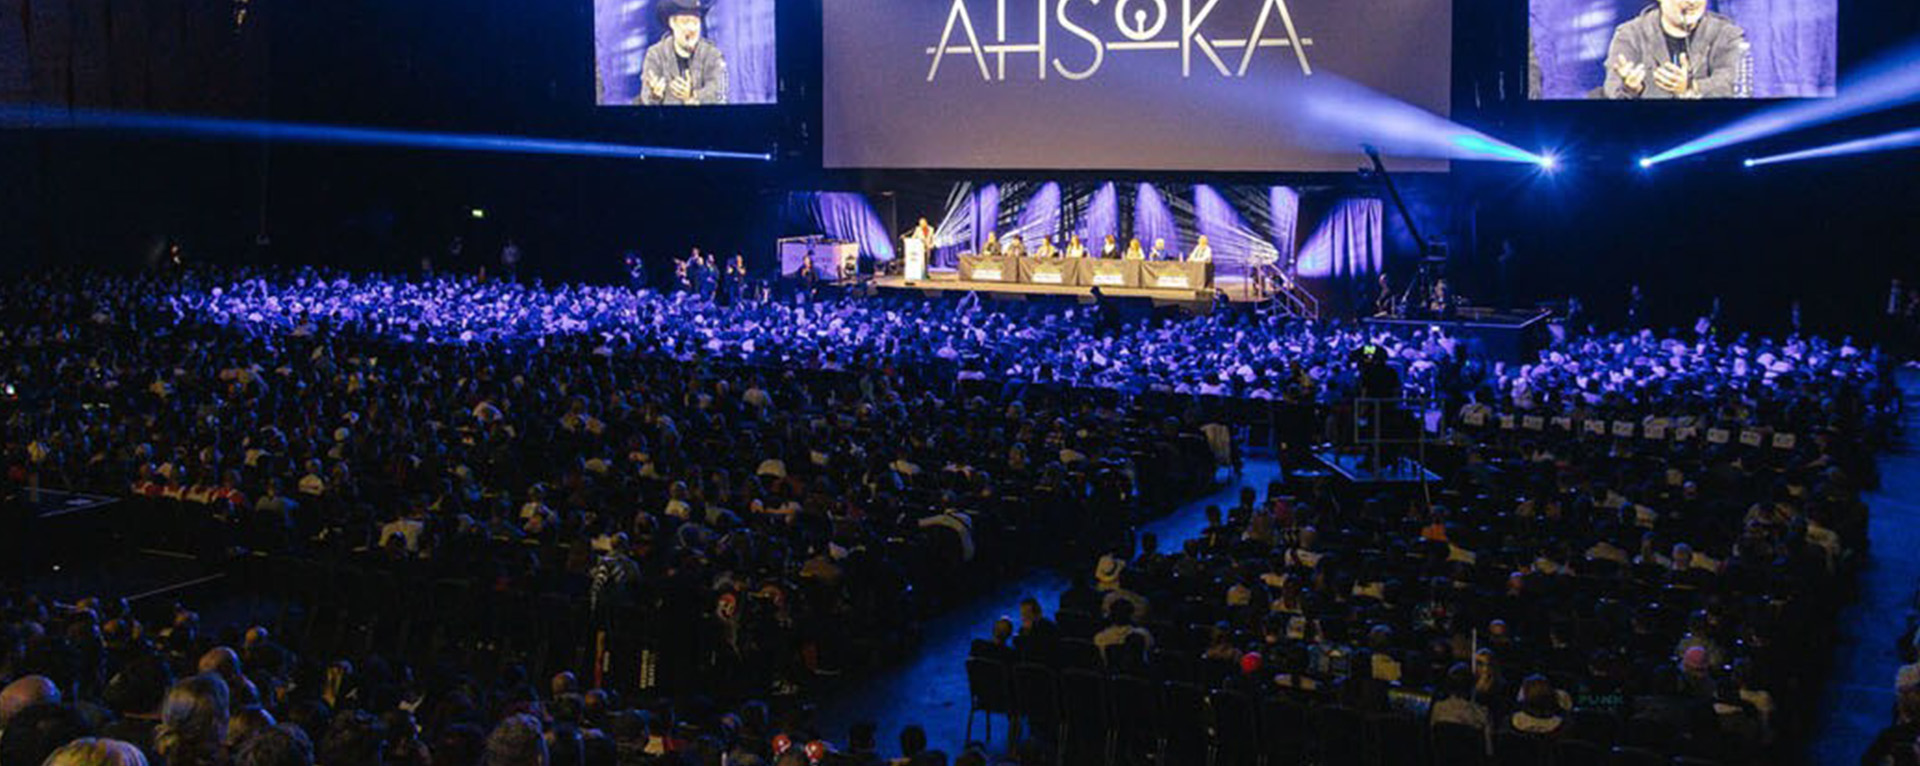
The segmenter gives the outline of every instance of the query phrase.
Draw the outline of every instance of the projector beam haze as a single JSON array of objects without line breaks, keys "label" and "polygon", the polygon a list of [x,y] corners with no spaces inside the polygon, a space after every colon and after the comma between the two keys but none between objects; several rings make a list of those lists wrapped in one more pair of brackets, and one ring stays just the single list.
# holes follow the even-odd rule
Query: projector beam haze
[{"label": "projector beam haze", "polygon": [[1312,81],[1277,90],[1271,95],[1275,104],[1286,105],[1292,120],[1291,129],[1295,141],[1327,151],[1348,151],[1361,144],[1374,146],[1390,157],[1513,162],[1547,166],[1548,159],[1398,99],[1326,73],[1316,74]]},{"label": "projector beam haze", "polygon": [[771,154],[642,146],[583,141],[497,135],[446,133],[162,115],[139,113],[35,107],[0,107],[0,128],[15,129],[119,131],[124,132],[206,138],[275,140],[296,143],[420,148],[437,150],[636,159],[652,158],[697,160],[720,159],[771,161]]},{"label": "projector beam haze", "polygon": [[1920,44],[1908,46],[1864,69],[1859,77],[1843,86],[1835,98],[1787,105],[1765,110],[1643,160],[1644,166],[1724,148],[1772,136],[1920,101]]},{"label": "projector beam haze", "polygon": [[1854,140],[1764,157],[1744,160],[1745,167],[1752,167],[1789,162],[1896,150],[1920,146],[1920,129],[1911,129],[1878,136]]}]

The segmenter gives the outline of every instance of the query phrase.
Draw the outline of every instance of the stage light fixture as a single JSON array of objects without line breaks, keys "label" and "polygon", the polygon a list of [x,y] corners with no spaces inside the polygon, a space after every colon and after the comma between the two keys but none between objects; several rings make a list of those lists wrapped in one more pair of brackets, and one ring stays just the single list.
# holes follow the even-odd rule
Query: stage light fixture
[{"label": "stage light fixture", "polygon": [[295,143],[420,148],[436,150],[635,159],[723,159],[772,161],[772,154],[662,147],[505,135],[442,133],[388,129],[207,118],[128,112],[24,106],[0,108],[0,128],[59,130],[92,130],[211,138],[274,140]]},{"label": "stage light fixture", "polygon": [[1548,152],[1544,152],[1539,155],[1538,165],[1544,170],[1551,173],[1559,168],[1559,158],[1555,154]]},{"label": "stage light fixture", "polygon": [[1920,44],[1912,44],[1860,70],[1860,74],[1841,87],[1837,96],[1827,99],[1798,102],[1766,109],[1652,156],[1651,161],[1656,163],[1724,148],[1873,112],[1883,111],[1920,101]]},{"label": "stage light fixture", "polygon": [[1650,169],[1655,162],[1652,158],[1645,157],[1638,159],[1638,166],[1642,169]]},{"label": "stage light fixture", "polygon": [[1880,152],[1920,147],[1920,129],[1909,129],[1882,135],[1847,141],[1759,158],[1746,159],[1745,164],[1748,168],[1781,163]]},{"label": "stage light fixture", "polygon": [[486,210],[479,208],[470,209],[470,215],[472,219],[479,220],[486,218]]},{"label": "stage light fixture", "polygon": [[1752,158],[1744,159],[1742,163],[1744,168],[1750,168],[1755,167],[1756,161]]}]

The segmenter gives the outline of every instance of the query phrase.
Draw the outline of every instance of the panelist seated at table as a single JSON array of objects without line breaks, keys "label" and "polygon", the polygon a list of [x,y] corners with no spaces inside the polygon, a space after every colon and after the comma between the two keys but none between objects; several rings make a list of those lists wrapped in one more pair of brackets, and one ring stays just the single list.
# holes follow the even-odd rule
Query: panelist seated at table
[{"label": "panelist seated at table", "polygon": [[1187,262],[1192,263],[1211,263],[1213,256],[1208,238],[1204,234],[1198,238],[1196,246],[1188,255]]},{"label": "panelist seated at table", "polygon": [[1166,241],[1162,238],[1157,238],[1154,243],[1153,248],[1147,256],[1147,260],[1156,261],[1161,261],[1170,260],[1171,257],[1167,248]]},{"label": "panelist seated at table", "polygon": [[1086,248],[1077,235],[1072,235],[1064,252],[1064,257],[1076,259],[1087,257],[1088,254]]},{"label": "panelist seated at table", "polygon": [[1054,259],[1060,257],[1060,251],[1054,244],[1051,238],[1047,237],[1040,240],[1032,255],[1039,258]]},{"label": "panelist seated at table", "polygon": [[1010,257],[1024,257],[1028,254],[1023,240],[1021,236],[1017,234],[1013,234],[1008,237],[1003,244],[1001,254]]},{"label": "panelist seated at table", "polygon": [[1122,257],[1122,251],[1118,244],[1114,235],[1106,235],[1104,241],[1099,257],[1107,259],[1116,259]]},{"label": "panelist seated at table", "polygon": [[981,249],[980,255],[987,257],[996,257],[1002,254],[1002,247],[996,232],[989,232],[987,239]]},{"label": "panelist seated at table", "polygon": [[1140,242],[1137,238],[1132,238],[1123,257],[1124,260],[1146,260],[1146,254]]}]

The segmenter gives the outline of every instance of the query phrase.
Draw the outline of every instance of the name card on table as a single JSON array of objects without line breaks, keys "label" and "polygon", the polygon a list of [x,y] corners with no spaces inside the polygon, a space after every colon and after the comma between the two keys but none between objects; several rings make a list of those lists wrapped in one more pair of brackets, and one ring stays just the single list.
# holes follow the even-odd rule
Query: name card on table
[{"label": "name card on table", "polygon": [[1592,435],[1600,435],[1604,436],[1606,433],[1606,422],[1598,420],[1588,420],[1583,422],[1583,429],[1584,433]]},{"label": "name card on table", "polygon": [[1614,421],[1612,424],[1612,435],[1618,437],[1630,437],[1634,434],[1635,424],[1629,421]]},{"label": "name card on table", "polygon": [[1502,415],[1499,419],[1500,428],[1504,430],[1514,430],[1518,422],[1516,416],[1510,415]]},{"label": "name card on table", "polygon": [[1643,437],[1650,440],[1657,440],[1664,439],[1667,434],[1667,427],[1665,423],[1657,422],[1649,422],[1643,429]]},{"label": "name card on table", "polygon": [[1573,430],[1573,422],[1570,417],[1562,416],[1556,416],[1551,419],[1552,425],[1556,428],[1563,431],[1569,431]]},{"label": "name card on table", "polygon": [[1763,436],[1761,432],[1757,430],[1748,429],[1741,431],[1740,438],[1740,443],[1746,446],[1750,446],[1757,447],[1763,445]]},{"label": "name card on table", "polygon": [[1673,437],[1675,441],[1687,441],[1698,437],[1699,432],[1697,427],[1691,426],[1681,426],[1674,429]]},{"label": "name card on table", "polygon": [[1796,447],[1797,441],[1796,435],[1783,433],[1774,435],[1772,441],[1772,446],[1778,449],[1785,449],[1790,450]]},{"label": "name card on table", "polygon": [[1522,418],[1522,427],[1527,430],[1534,431],[1543,431],[1545,424],[1545,420],[1542,416],[1529,415]]},{"label": "name card on table", "polygon": [[1727,429],[1711,428],[1706,431],[1706,437],[1709,442],[1715,444],[1725,444],[1729,442],[1731,438],[1731,434]]},{"label": "name card on table", "polygon": [[1480,427],[1486,425],[1486,413],[1478,409],[1471,409],[1463,414],[1462,420],[1467,425],[1475,427]]}]

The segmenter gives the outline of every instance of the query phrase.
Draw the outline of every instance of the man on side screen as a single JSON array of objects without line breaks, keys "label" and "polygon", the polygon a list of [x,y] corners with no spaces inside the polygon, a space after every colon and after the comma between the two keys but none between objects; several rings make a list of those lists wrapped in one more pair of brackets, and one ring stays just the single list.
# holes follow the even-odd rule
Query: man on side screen
[{"label": "man on side screen", "polygon": [[703,36],[704,17],[710,8],[710,0],[660,0],[659,7],[670,28],[669,36],[649,48],[643,60],[640,104],[650,106],[689,106],[726,104],[728,96],[728,75],[724,56],[717,46]]},{"label": "man on side screen", "polygon": [[1677,99],[1732,98],[1742,96],[1741,73],[1748,56],[1749,46],[1743,29],[1727,16],[1707,11],[1707,0],[1660,0],[1654,5],[1616,28],[1608,53],[1604,96],[1609,99]]}]

